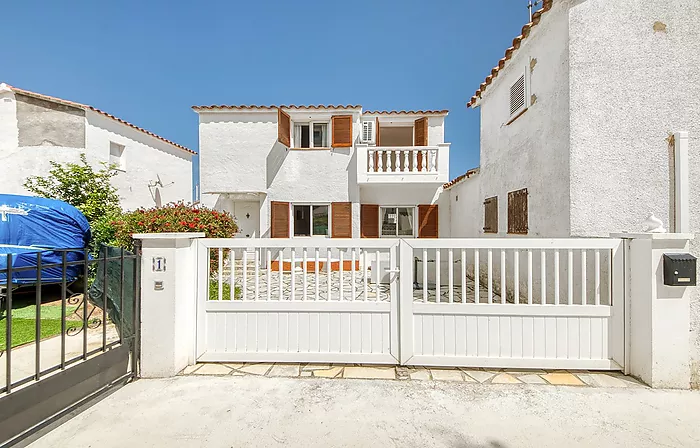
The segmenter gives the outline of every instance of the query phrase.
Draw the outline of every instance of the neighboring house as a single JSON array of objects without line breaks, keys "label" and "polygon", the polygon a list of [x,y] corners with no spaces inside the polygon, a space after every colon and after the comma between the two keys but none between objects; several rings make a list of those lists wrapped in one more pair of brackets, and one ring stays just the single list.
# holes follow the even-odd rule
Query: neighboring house
[{"label": "neighboring house", "polygon": [[[537,237],[608,236],[611,232],[643,231],[642,222],[652,213],[661,219],[670,231],[696,232],[700,227],[700,80],[700,2],[683,0],[648,2],[633,0],[547,0],[522,31],[467,104],[481,111],[480,171],[447,187],[450,205],[462,204],[461,214],[479,216],[482,224],[474,233],[454,236],[524,235]],[[690,210],[686,229],[675,220],[675,170],[689,169]],[[691,329],[692,361],[696,384],[700,384],[700,302],[694,287],[691,300]],[[673,133],[688,132],[689,156],[687,168],[674,159]],[[694,240],[690,248],[698,256],[700,241]]]},{"label": "neighboring house", "polygon": [[438,237],[449,224],[449,218],[440,211],[437,200],[449,173],[449,143],[444,143],[444,121],[447,111],[363,111],[360,106],[293,106],[196,106],[192,108],[199,114],[201,189],[201,204],[232,212],[238,222],[241,237],[340,237],[344,238],[413,237]]},{"label": "neighboring house", "polygon": [[50,167],[49,161],[61,163],[78,162],[81,154],[85,154],[89,163],[96,168],[103,162],[117,165],[119,173],[111,181],[117,189],[123,208],[129,210],[141,207],[150,207],[178,201],[192,202],[192,159],[195,153],[184,147],[93,107],[0,84],[0,165],[3,172],[0,193],[31,194],[22,186],[29,176],[46,175]]}]

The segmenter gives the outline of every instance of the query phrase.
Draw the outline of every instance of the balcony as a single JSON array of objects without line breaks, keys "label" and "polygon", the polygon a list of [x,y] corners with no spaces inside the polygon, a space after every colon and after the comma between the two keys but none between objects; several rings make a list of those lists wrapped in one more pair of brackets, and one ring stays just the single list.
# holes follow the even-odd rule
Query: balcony
[{"label": "balcony", "polygon": [[364,145],[357,145],[357,161],[358,183],[402,183],[406,182],[427,183],[446,183],[449,179],[449,143],[427,146],[380,147]]}]

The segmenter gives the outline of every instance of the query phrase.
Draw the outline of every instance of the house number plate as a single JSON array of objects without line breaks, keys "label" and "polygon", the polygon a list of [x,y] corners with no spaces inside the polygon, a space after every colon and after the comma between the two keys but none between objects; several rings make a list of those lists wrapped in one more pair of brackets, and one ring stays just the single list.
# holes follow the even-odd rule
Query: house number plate
[{"label": "house number plate", "polygon": [[152,260],[152,271],[155,272],[165,272],[166,270],[166,258],[164,257],[153,257]]}]

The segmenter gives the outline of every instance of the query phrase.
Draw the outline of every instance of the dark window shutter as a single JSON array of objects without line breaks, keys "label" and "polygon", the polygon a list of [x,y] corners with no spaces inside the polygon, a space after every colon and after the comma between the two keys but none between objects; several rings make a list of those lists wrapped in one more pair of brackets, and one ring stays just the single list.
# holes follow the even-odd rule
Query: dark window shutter
[{"label": "dark window shutter", "polygon": [[379,205],[373,204],[361,204],[361,238],[379,238]]},{"label": "dark window shutter", "polygon": [[527,189],[520,189],[522,190],[513,191],[508,193],[508,233],[515,234],[528,234],[528,193]]},{"label": "dark window shutter", "polygon": [[332,116],[332,147],[352,147],[352,116]]},{"label": "dark window shutter", "polygon": [[498,196],[487,198],[484,202],[484,227],[483,229],[485,233],[498,233]]},{"label": "dark window shutter", "polygon": [[272,238],[289,238],[289,213],[290,203],[286,202],[281,202],[271,201],[271,231],[270,233]]},{"label": "dark window shutter", "polygon": [[291,132],[291,121],[289,115],[280,109],[278,109],[278,141],[289,148],[291,144],[291,138],[290,140]]},{"label": "dark window shutter", "polygon": [[418,205],[418,215],[419,219],[418,238],[438,238],[438,205]]},{"label": "dark window shutter", "polygon": [[352,238],[352,206],[350,202],[335,202],[331,204],[331,218],[332,232],[331,234],[332,238]]},{"label": "dark window shutter", "polygon": [[414,125],[414,146],[427,146],[428,122],[426,117],[415,120]]}]

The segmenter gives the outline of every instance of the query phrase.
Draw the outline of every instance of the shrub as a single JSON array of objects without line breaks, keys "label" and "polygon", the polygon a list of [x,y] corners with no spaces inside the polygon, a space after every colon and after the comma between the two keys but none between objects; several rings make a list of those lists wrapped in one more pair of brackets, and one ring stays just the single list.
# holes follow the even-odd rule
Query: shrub
[{"label": "shrub", "polygon": [[140,209],[126,213],[110,223],[114,230],[114,244],[129,250],[133,249],[132,235],[136,233],[201,232],[208,238],[229,238],[234,236],[238,229],[234,219],[229,213],[215,210],[204,207],[195,207],[189,204],[175,203],[158,208]]}]

